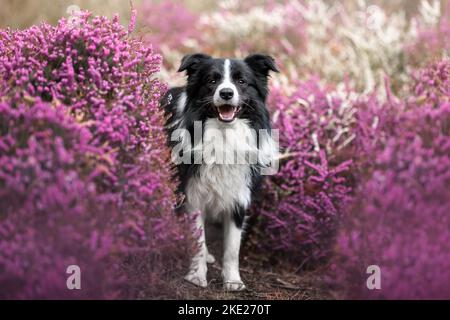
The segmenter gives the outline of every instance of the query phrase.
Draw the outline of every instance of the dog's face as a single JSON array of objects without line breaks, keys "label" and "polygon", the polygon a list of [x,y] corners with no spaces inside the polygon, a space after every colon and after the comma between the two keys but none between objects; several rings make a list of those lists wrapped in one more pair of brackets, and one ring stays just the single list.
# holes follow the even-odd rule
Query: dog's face
[{"label": "dog's face", "polygon": [[254,111],[253,101],[257,100],[265,102],[268,92],[267,84],[270,71],[278,72],[278,69],[273,58],[269,56],[260,54],[252,55],[243,60],[233,59],[215,59],[207,55],[201,54],[196,54],[183,57],[179,72],[187,71],[188,81],[187,90],[189,99],[196,99],[195,104],[199,112],[206,112],[208,117],[216,117],[223,122],[231,122],[243,114]]}]

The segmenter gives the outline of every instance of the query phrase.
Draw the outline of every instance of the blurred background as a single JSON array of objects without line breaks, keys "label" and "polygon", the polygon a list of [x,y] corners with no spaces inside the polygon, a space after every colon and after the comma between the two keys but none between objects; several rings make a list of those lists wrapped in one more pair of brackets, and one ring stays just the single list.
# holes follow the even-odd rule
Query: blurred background
[{"label": "blurred background", "polygon": [[[130,3],[126,0],[42,0],[38,1],[32,0],[1,0],[0,19],[0,27],[25,28],[42,21],[47,21],[51,23],[55,23],[63,16],[67,15],[68,9],[72,4],[80,7],[80,8],[89,10],[96,14],[105,15],[110,16],[115,13],[119,13],[126,20],[130,12]],[[238,1],[228,0],[224,1],[214,0],[179,0],[174,2],[181,3],[191,10],[198,13],[207,12],[212,11],[224,6],[230,6],[242,1]],[[374,0],[367,3],[379,5],[390,11],[404,10],[409,16],[417,12],[420,0]],[[165,1],[147,0],[133,0],[133,3],[138,6],[144,3],[160,3]],[[356,0],[339,1],[350,7],[357,5]],[[277,2],[282,3],[287,1],[275,1],[261,0],[259,1],[250,1],[253,3],[265,4],[271,2]],[[326,3],[333,3],[333,0],[327,0]]]},{"label": "blurred background", "polygon": [[295,81],[317,76],[323,82],[341,87],[350,86],[357,92],[366,93],[382,89],[385,76],[390,78],[393,92],[401,95],[411,69],[424,66],[432,60],[448,56],[450,39],[448,0],[350,0],[342,1],[320,0],[251,0],[247,1],[227,0],[175,0],[167,1],[145,0],[53,0],[1,0],[0,27],[25,28],[43,21],[55,24],[62,17],[68,17],[78,10],[88,10],[97,15],[111,16],[118,13],[124,25],[129,24],[132,6],[138,11],[138,24],[135,33],[153,45],[156,50],[162,54],[165,63],[160,76],[172,85],[182,84],[183,77],[175,72],[184,54],[195,52],[204,52],[212,55],[223,56],[243,57],[250,53],[262,52],[274,55],[283,72],[275,77],[274,84],[287,92],[295,85]]}]

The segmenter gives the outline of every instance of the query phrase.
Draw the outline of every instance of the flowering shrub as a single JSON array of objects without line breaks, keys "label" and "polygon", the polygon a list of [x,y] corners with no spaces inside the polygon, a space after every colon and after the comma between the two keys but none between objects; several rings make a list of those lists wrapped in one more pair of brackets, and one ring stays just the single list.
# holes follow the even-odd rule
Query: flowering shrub
[{"label": "flowering shrub", "polygon": [[255,205],[255,214],[261,215],[261,227],[264,231],[264,241],[258,241],[271,250],[284,255],[300,266],[312,266],[322,261],[329,256],[338,222],[350,198],[351,193],[349,169],[351,165],[351,153],[346,151],[354,137],[351,128],[354,122],[354,109],[351,103],[353,96],[321,87],[316,78],[299,84],[297,90],[288,97],[281,89],[272,91],[269,104],[274,112],[274,127],[280,130],[280,146],[282,150],[281,168],[277,175],[268,178],[263,190],[262,201]]},{"label": "flowering shrub", "polygon": [[[173,214],[175,185],[171,178],[170,155],[163,130],[163,116],[159,110],[158,101],[166,87],[153,77],[159,69],[161,58],[122,27],[116,16],[112,21],[102,17],[91,17],[85,11],[69,21],[61,20],[56,27],[44,24],[22,31],[0,30],[0,276],[1,298],[133,298],[144,294],[147,298],[171,293],[163,279],[179,267],[189,248],[188,227]],[[81,266],[83,291],[68,291],[66,285],[66,268],[72,264]]]},{"label": "flowering shrub", "polygon": [[[380,108],[375,104],[368,104],[367,108],[376,114],[382,109],[388,109],[392,112],[382,114],[377,125],[361,120],[358,125],[365,128],[365,132],[374,131],[376,138],[367,150],[371,155],[367,164],[366,178],[358,189],[354,208],[349,215],[345,217],[338,239],[337,254],[334,264],[332,281],[346,298],[384,298],[393,299],[450,298],[450,262],[450,202],[448,198],[450,139],[450,78],[450,60],[444,60],[423,71],[416,78],[413,90],[414,95],[405,101],[390,100]],[[374,264],[381,267],[382,290],[368,290],[366,286],[366,267]]]}]

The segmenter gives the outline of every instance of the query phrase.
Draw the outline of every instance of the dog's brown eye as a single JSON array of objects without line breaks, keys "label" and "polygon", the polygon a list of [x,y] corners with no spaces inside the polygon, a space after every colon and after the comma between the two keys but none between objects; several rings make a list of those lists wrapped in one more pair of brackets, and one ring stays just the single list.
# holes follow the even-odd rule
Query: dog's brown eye
[{"label": "dog's brown eye", "polygon": [[217,80],[213,80],[215,79],[211,80],[208,82],[211,84],[216,84],[217,82]]},{"label": "dog's brown eye", "polygon": [[238,84],[242,85],[246,83],[245,80],[241,79],[239,79],[238,82]]}]

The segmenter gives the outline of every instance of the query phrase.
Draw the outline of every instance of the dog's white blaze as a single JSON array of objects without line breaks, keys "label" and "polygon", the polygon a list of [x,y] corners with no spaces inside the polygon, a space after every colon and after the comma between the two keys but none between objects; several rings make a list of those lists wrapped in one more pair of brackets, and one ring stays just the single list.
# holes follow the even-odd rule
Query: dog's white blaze
[{"label": "dog's white blaze", "polygon": [[[222,83],[218,86],[215,92],[213,100],[215,105],[218,106],[226,104],[230,104],[237,107],[239,103],[239,94],[237,89],[235,85],[233,84],[231,76],[231,61],[227,58],[224,63],[224,74]],[[230,101],[222,99],[220,96],[220,91],[224,89],[229,89],[233,90],[234,94],[232,99]]]}]

